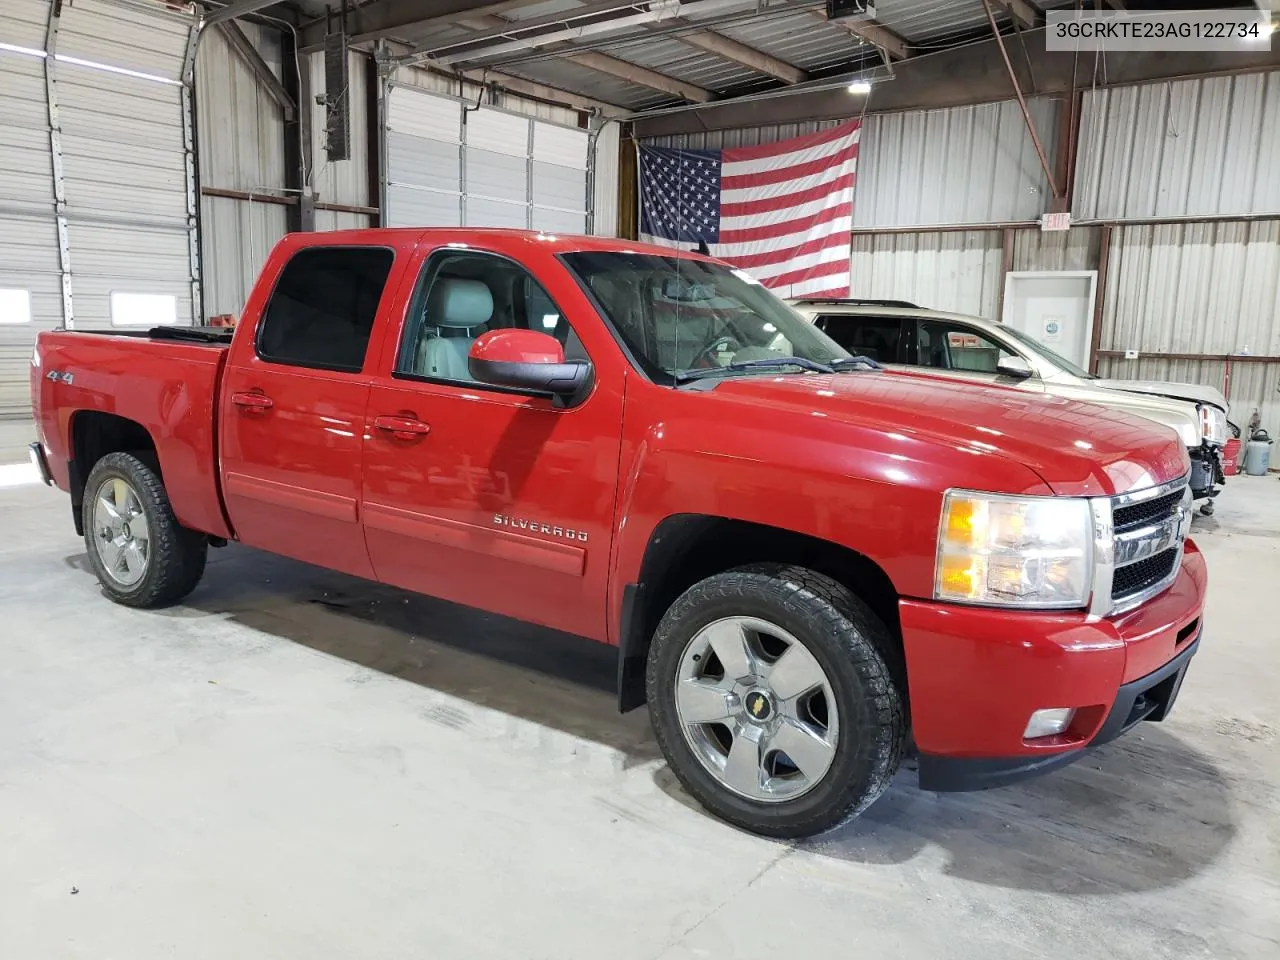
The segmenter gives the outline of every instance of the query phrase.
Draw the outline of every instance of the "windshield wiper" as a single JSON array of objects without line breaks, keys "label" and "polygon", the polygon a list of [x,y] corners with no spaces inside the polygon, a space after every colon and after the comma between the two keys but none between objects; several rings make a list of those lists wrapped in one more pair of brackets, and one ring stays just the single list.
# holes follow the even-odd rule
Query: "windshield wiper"
[{"label": "windshield wiper", "polygon": [[858,369],[871,369],[875,370],[884,369],[883,365],[871,357],[864,355],[853,355],[846,358],[840,358],[831,362],[830,366],[837,372]]},{"label": "windshield wiper", "polygon": [[824,364],[801,357],[789,356],[731,363],[724,366],[684,371],[672,374],[676,383],[683,383],[729,372],[774,369],[784,367],[796,367],[802,370],[829,374],[835,372],[832,366]]}]

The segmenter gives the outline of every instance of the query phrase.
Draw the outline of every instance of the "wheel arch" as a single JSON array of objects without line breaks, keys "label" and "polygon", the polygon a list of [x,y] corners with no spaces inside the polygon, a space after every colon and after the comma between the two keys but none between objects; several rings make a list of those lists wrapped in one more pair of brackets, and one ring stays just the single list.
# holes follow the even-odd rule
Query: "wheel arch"
[{"label": "wheel arch", "polygon": [[882,652],[905,703],[907,690],[897,591],[885,571],[869,557],[843,545],[782,528],[742,520],[702,514],[678,514],[666,518],[653,529],[643,555],[637,582],[624,586],[620,622],[617,684],[620,710],[625,712],[645,704],[645,666],[653,634],[664,612],[688,587],[712,575],[753,563],[770,562],[801,566],[829,577],[855,593],[879,618],[889,631],[893,648]]},{"label": "wheel arch", "polygon": [[69,464],[68,479],[74,525],[78,535],[84,534],[82,510],[86,481],[95,464],[109,453],[128,452],[148,461],[163,478],[154,438],[144,425],[134,420],[111,413],[92,410],[80,410],[73,414],[69,422],[68,435]]}]

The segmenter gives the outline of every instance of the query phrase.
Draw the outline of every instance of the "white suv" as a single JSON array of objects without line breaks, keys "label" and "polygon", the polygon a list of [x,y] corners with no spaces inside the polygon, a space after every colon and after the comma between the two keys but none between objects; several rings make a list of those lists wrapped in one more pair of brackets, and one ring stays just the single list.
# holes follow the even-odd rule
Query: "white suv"
[{"label": "white suv", "polygon": [[1221,393],[1210,387],[1184,383],[1100,379],[1053,352],[1049,348],[1009,326],[976,317],[929,310],[898,300],[795,300],[792,305],[844,348],[888,365],[924,366],[939,375],[996,383],[1086,401],[1138,415],[1174,429],[1187,445],[1192,462],[1191,485],[1194,497],[1206,500],[1201,512],[1212,513],[1214,496],[1225,479],[1222,470],[1222,450],[1228,436],[1227,403]]}]

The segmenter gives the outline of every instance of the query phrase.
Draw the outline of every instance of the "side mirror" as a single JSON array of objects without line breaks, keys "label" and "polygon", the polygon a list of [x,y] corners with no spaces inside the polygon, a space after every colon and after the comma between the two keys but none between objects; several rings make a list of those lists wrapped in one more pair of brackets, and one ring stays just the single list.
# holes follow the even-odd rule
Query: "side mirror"
[{"label": "side mirror", "polygon": [[999,374],[1025,380],[1033,375],[1033,370],[1025,359],[1015,356],[1006,356],[1000,358],[997,363],[997,370]]},{"label": "side mirror", "polygon": [[468,370],[475,380],[488,384],[551,393],[561,405],[571,405],[586,397],[593,382],[593,366],[586,360],[565,361],[562,345],[556,338],[543,332],[524,329],[499,329],[482,334],[471,346],[468,356]]}]

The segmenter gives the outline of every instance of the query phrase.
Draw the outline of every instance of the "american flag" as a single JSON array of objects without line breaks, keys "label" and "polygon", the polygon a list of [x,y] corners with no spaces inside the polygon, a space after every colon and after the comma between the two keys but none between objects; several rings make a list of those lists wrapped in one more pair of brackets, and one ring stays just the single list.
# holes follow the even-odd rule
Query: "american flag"
[{"label": "american flag", "polygon": [[641,146],[640,156],[641,239],[667,246],[688,248],[704,241],[713,255],[735,264],[784,297],[845,297],[849,295],[853,190],[861,121],[852,121],[811,135],[759,146],[719,150],[672,149]]}]

